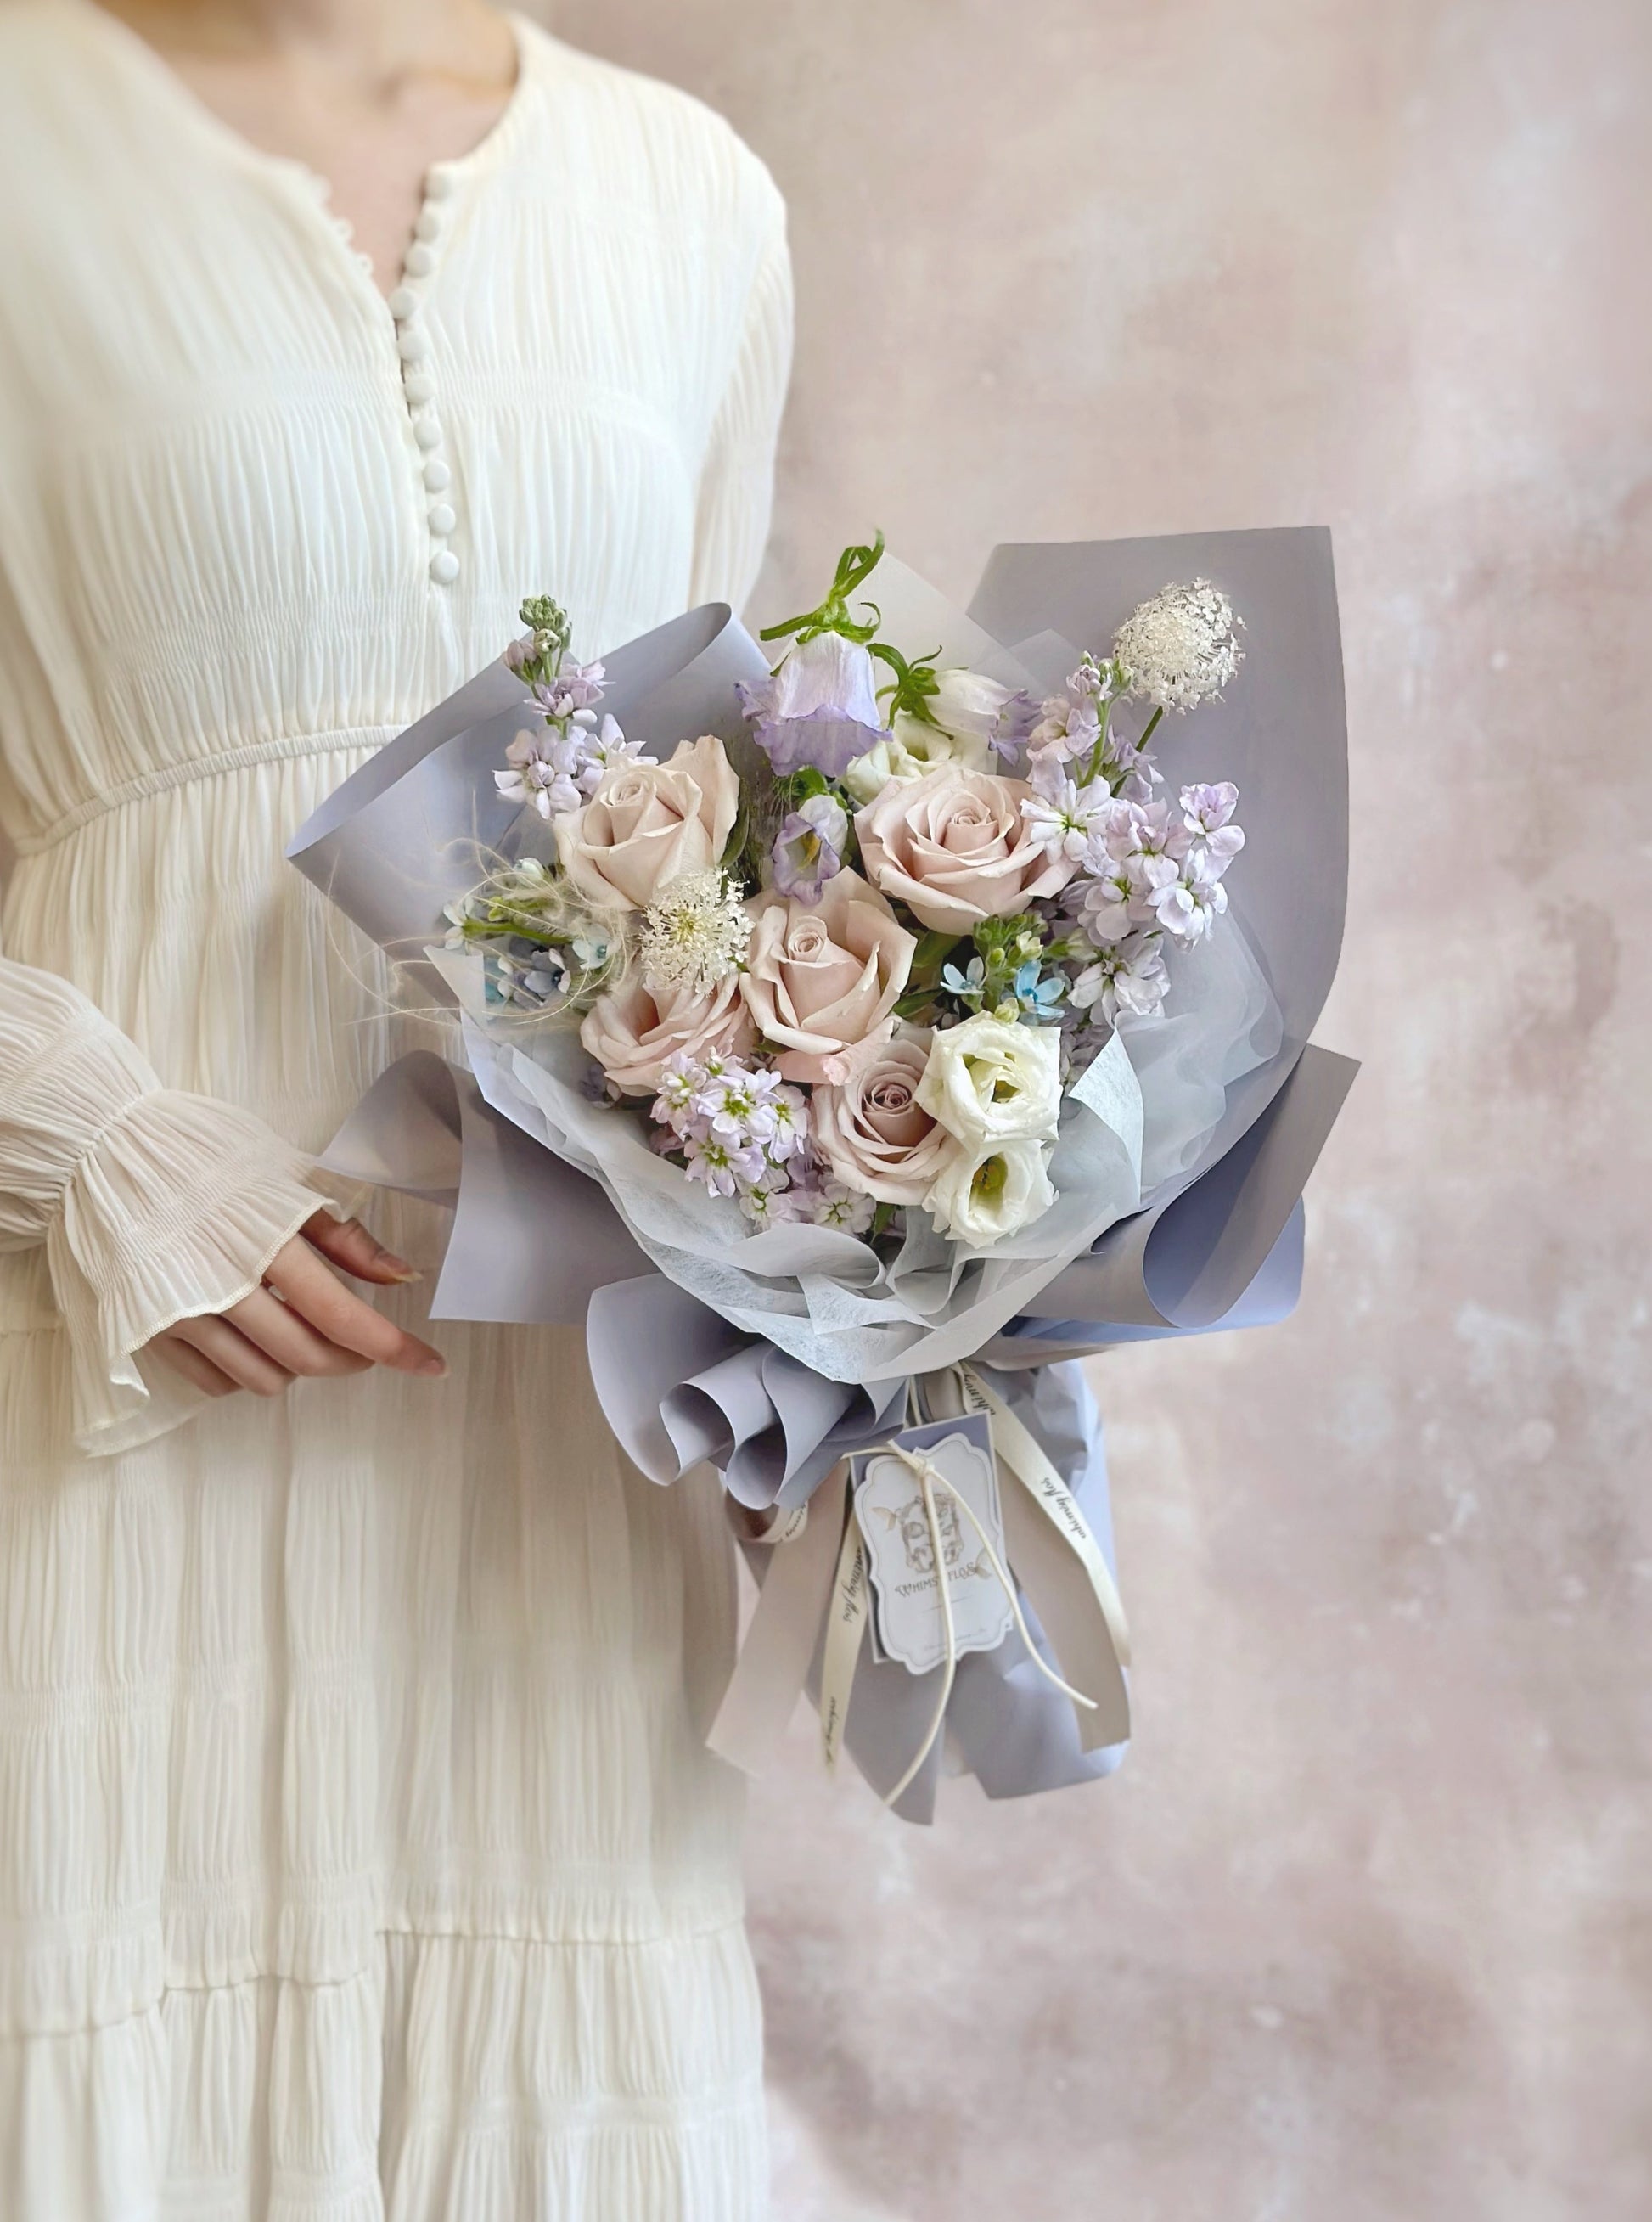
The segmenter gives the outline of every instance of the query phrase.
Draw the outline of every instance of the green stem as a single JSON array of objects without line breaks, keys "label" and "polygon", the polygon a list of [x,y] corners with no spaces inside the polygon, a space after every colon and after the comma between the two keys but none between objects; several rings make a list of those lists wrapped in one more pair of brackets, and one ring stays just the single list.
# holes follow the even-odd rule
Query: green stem
[{"label": "green stem", "polygon": [[1136,744],[1138,749],[1145,750],[1164,713],[1162,706],[1155,707]]},{"label": "green stem", "polygon": [[1106,745],[1113,703],[1111,699],[1103,705],[1101,721],[1098,738],[1088,762],[1082,784],[1087,786],[1098,777]]}]

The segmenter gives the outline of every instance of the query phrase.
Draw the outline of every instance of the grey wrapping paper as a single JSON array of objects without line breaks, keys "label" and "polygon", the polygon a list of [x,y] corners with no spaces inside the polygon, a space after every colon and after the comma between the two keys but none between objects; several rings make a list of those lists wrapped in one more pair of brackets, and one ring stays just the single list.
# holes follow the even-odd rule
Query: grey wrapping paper
[{"label": "grey wrapping paper", "polygon": [[431,1317],[518,1323],[580,1323],[594,1290],[648,1271],[648,1263],[595,1184],[546,1151],[485,1102],[471,1073],[429,1052],[416,1051],[398,1059],[373,1085],[318,1160],[322,1169],[341,1178],[369,1182],[447,1205],[455,1215],[431,1305]]},{"label": "grey wrapping paper", "polygon": [[[372,1088],[320,1160],[336,1177],[381,1184],[451,1207],[454,1221],[430,1308],[433,1318],[586,1324],[589,1359],[610,1425],[637,1466],[664,1485],[706,1460],[722,1472],[732,1496],[753,1510],[803,1503],[846,1451],[880,1439],[904,1396],[904,1383],[841,1384],[813,1372],[756,1334],[733,1326],[651,1269],[599,1189],[487,1105],[470,1072],[422,1051],[397,1060]],[[1242,1176],[1200,1200],[1199,1243],[1221,1259],[1220,1298],[1211,1296],[1211,1267],[1193,1281],[1217,1316],[1141,1326],[1098,1324],[1092,1316],[1023,1318],[982,1354],[1005,1371],[1037,1365],[1112,1341],[1263,1323],[1286,1315],[1300,1286],[1300,1183],[1312,1163],[1307,1152],[1279,1158],[1284,1113],[1303,1081],[1296,1075],[1270,1115],[1258,1122]],[[1317,1051],[1345,1076],[1349,1063]],[[1280,1230],[1270,1242],[1261,1233],[1278,1217]]]},{"label": "grey wrapping paper", "polygon": [[[1244,623],[1245,662],[1220,700],[1161,721],[1154,745],[1168,790],[1193,779],[1230,779],[1239,786],[1247,842],[1232,896],[1281,1011],[1285,1039],[1277,1057],[1230,1087],[1222,1116],[1195,1162],[1148,1199],[1144,1211],[1115,1227],[1046,1290],[1040,1303],[1090,1321],[1160,1331],[1208,1330],[1236,1305],[1246,1283],[1220,1266],[1225,1203],[1242,1221],[1242,1183],[1206,1193],[1168,1243],[1154,1251],[1157,1226],[1261,1117],[1295,1070],[1335,977],[1346,910],[1348,849],[1346,712],[1331,537],[1324,527],[1299,527],[1086,543],[1004,545],[994,549],[970,606],[970,616],[1036,668],[1054,643],[1105,643],[1134,608],[1172,581],[1206,575],[1229,594]],[[1355,1070],[1342,1058],[1313,1071],[1307,1091],[1328,1132]],[[1202,1255],[1211,1268],[1202,1287],[1184,1277],[1183,1258]],[[1317,1147],[1303,1153],[1305,1181]]]},{"label": "grey wrapping paper", "polygon": [[[1355,1062],[1311,1045],[1289,1065],[1271,1098],[1224,1155],[1194,1183],[1123,1224],[1047,1285],[1034,1309],[987,1349],[995,1364],[1031,1364],[1054,1353],[1033,1350],[1035,1340],[1067,1345],[1061,1354],[1117,1341],[1271,1322],[1286,1315],[1300,1290],[1302,1192],[1357,1072]],[[1060,1335],[1040,1331],[1043,1321],[1065,1327]],[[1073,1333],[1074,1322],[1089,1322],[1087,1332]]]}]

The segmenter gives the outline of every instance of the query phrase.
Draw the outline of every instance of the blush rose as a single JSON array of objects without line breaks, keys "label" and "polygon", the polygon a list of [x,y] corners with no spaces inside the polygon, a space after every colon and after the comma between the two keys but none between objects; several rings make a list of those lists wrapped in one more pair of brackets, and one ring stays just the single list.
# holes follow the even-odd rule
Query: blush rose
[{"label": "blush rose", "polygon": [[848,1078],[870,1049],[893,1032],[893,1007],[907,983],[917,940],[898,924],[887,901],[856,873],[844,870],[825,882],[818,902],[810,906],[770,888],[750,901],[754,927],[740,988],[760,1033],[776,1048],[779,1071],[788,1080],[837,1084]]},{"label": "blush rose", "polygon": [[739,992],[739,976],[731,974],[708,993],[696,995],[681,989],[653,989],[635,976],[599,997],[580,1025],[580,1040],[616,1086],[630,1095],[650,1095],[658,1090],[665,1062],[679,1051],[698,1059],[714,1051],[742,1057],[754,1046],[755,1030]]},{"label": "blush rose", "polygon": [[879,1045],[853,1074],[839,1086],[816,1088],[810,1098],[813,1140],[834,1174],[847,1188],[891,1205],[919,1206],[960,1145],[916,1100],[929,1055],[928,1033],[916,1031]]},{"label": "blush rose", "polygon": [[858,813],[855,821],[865,871],[884,894],[904,903],[929,929],[966,934],[984,919],[1016,914],[1034,901],[1057,894],[1077,869],[1070,859],[1051,857],[1030,838],[1021,805],[1034,791],[1022,781],[943,763],[918,780],[892,784]]},{"label": "blush rose", "polygon": [[717,737],[681,741],[664,764],[623,763],[606,775],[584,808],[562,813],[553,820],[560,863],[569,881],[594,908],[644,909],[671,881],[719,864],[737,817],[740,800],[739,780]]}]

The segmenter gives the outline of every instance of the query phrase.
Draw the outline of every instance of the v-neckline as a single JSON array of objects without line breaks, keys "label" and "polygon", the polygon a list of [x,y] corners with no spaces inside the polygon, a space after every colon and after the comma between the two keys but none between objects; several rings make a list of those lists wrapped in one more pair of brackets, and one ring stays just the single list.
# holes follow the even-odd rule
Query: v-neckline
[{"label": "v-neckline", "polygon": [[[404,243],[397,274],[387,289],[372,274],[370,258],[354,248],[353,228],[334,206],[332,180],[297,156],[285,155],[260,145],[215,110],[154,45],[97,0],[67,0],[99,35],[182,116],[197,134],[244,168],[259,172],[297,192],[388,317],[391,298],[403,283],[407,252],[420,235],[415,225]],[[460,154],[436,158],[426,168],[421,190],[421,211],[429,204],[433,179],[442,178],[444,193],[465,173],[496,157],[513,133],[528,99],[533,62],[529,26],[515,9],[502,11],[513,39],[517,63],[514,80],[503,108],[472,147]]]}]

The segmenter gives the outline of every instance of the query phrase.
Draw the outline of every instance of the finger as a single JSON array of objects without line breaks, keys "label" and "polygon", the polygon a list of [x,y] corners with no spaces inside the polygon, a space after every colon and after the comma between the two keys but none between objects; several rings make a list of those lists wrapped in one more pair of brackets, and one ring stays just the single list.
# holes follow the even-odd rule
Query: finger
[{"label": "finger", "polygon": [[289,1386],[293,1377],[222,1317],[205,1315],[178,1323],[171,1333],[198,1351],[237,1385],[265,1397],[279,1395]]},{"label": "finger", "polygon": [[328,1340],[380,1364],[412,1373],[444,1375],[447,1365],[437,1351],[398,1328],[341,1285],[322,1259],[303,1245],[289,1244],[278,1253],[266,1271],[266,1281]]},{"label": "finger", "polygon": [[159,1336],[148,1346],[158,1359],[209,1396],[216,1398],[235,1392],[237,1384],[197,1349],[170,1334]]},{"label": "finger", "polygon": [[303,1232],[306,1240],[334,1265],[356,1277],[386,1285],[408,1284],[422,1278],[418,1271],[380,1243],[363,1223],[354,1218],[340,1221],[329,1213],[320,1212],[305,1223]]},{"label": "finger", "polygon": [[369,1366],[369,1359],[328,1340],[292,1309],[261,1288],[231,1307],[222,1316],[250,1341],[293,1376],[328,1377],[361,1372]]}]

